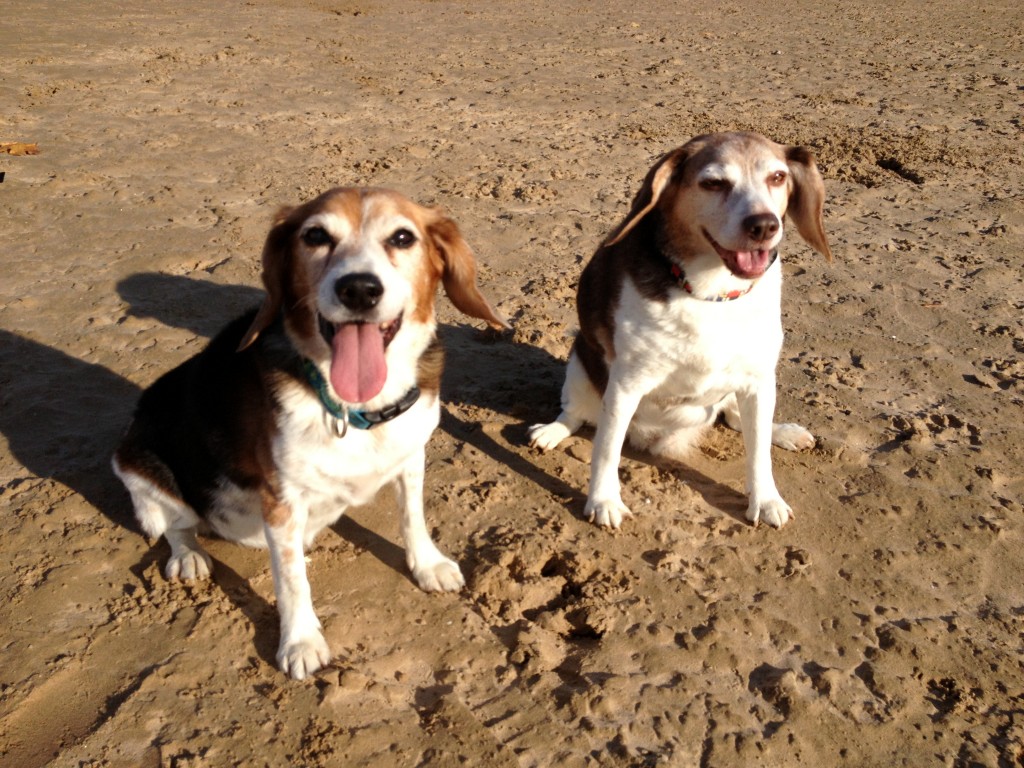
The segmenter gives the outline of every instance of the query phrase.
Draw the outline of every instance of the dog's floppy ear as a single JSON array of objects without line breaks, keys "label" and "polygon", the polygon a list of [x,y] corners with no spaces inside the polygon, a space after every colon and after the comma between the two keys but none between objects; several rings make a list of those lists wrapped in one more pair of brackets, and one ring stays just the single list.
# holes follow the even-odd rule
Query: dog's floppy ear
[{"label": "dog's floppy ear", "polygon": [[832,261],[832,254],[825,234],[823,222],[823,210],[825,195],[824,183],[810,150],[799,146],[788,146],[786,150],[786,158],[793,184],[788,203],[787,213],[796,225],[798,232],[809,245],[824,256],[828,261]]},{"label": "dog's floppy ear", "polygon": [[290,259],[289,241],[294,231],[294,223],[289,220],[289,215],[293,209],[286,207],[278,211],[274,220],[274,224],[265,241],[262,257],[262,279],[266,292],[266,296],[253,322],[242,339],[237,351],[243,351],[254,342],[261,332],[272,324],[281,310],[282,304],[287,263]]},{"label": "dog's floppy ear", "polygon": [[501,330],[509,329],[510,325],[492,306],[479,290],[476,284],[476,262],[470,247],[465,241],[454,221],[435,210],[435,218],[427,227],[429,235],[442,260],[442,271],[441,278],[445,292],[456,308],[467,315],[484,320],[493,328]]},{"label": "dog's floppy ear", "polygon": [[604,246],[610,246],[619,242],[655,207],[676,171],[688,157],[688,144],[671,151],[660,158],[648,172],[639,191],[634,199],[629,213],[623,223],[611,233]]}]

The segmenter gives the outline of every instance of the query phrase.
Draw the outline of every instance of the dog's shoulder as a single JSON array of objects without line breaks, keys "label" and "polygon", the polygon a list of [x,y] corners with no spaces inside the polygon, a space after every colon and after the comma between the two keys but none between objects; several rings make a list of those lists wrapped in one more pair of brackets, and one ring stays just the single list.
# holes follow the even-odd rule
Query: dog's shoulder
[{"label": "dog's shoulder", "polygon": [[255,308],[233,320],[211,339],[201,351],[164,374],[142,393],[139,403],[139,411],[167,411],[176,407],[200,406],[211,413],[227,413],[233,410],[232,406],[253,396],[263,396],[274,371],[297,371],[298,359],[282,332],[274,333],[272,328],[260,342],[240,351],[239,345],[256,314]]},{"label": "dog's shoulder", "polygon": [[577,297],[581,326],[607,326],[620,305],[626,280],[630,281],[645,300],[664,303],[670,298],[670,291],[674,284],[670,263],[663,254],[659,240],[657,215],[651,215],[618,242],[601,244],[582,272]]}]

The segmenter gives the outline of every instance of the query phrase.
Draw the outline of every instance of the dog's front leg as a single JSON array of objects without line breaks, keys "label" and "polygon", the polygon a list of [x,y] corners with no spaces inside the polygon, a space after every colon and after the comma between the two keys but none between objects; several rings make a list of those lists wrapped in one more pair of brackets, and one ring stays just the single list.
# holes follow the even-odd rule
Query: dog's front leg
[{"label": "dog's front leg", "polygon": [[401,530],[406,550],[407,564],[419,586],[426,591],[455,591],[461,589],[465,583],[458,564],[447,557],[436,547],[427,529],[424,513],[423,498],[425,455],[425,449],[420,448],[406,463],[395,482],[396,492],[402,515]]},{"label": "dog's front leg", "polygon": [[306,572],[303,539],[307,510],[293,508],[277,500],[264,500],[264,529],[270,553],[272,572],[280,621],[280,638],[277,660],[281,670],[299,681],[329,663],[331,656],[312,603],[310,587]]},{"label": "dog's front leg", "polygon": [[622,448],[630,423],[643,394],[626,388],[613,374],[610,379],[603,398],[601,411],[595,431],[589,491],[584,513],[585,517],[600,526],[619,528],[623,518],[633,515],[627,506],[622,502],[618,472]]},{"label": "dog's front leg", "polygon": [[736,392],[746,454],[748,503],[747,519],[756,525],[761,520],[778,529],[792,517],[792,510],[781,497],[776,487],[773,476],[771,454],[773,420],[777,385],[772,377],[760,383],[753,392]]}]

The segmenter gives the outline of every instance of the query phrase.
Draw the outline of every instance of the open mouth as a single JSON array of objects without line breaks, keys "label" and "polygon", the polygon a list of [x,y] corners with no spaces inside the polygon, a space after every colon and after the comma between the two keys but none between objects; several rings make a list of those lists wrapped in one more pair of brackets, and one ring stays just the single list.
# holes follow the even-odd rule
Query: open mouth
[{"label": "open mouth", "polygon": [[392,321],[385,323],[351,322],[334,324],[319,315],[319,328],[322,336],[331,348],[330,381],[335,392],[343,402],[354,404],[367,402],[381,392],[387,379],[387,366],[385,351],[396,335],[402,324],[402,314]]},{"label": "open mouth", "polygon": [[[369,324],[362,321],[357,321],[350,323],[343,323],[335,324],[318,314],[319,329],[322,336],[328,345],[332,345],[336,333],[345,325],[352,325],[356,326]],[[400,314],[396,319],[387,323],[382,323],[376,326],[380,331],[383,338],[384,347],[386,348],[394,338],[402,324],[402,315]]]},{"label": "open mouth", "polygon": [[738,277],[745,279],[754,279],[762,276],[773,261],[771,249],[766,249],[743,251],[732,251],[724,248],[711,237],[706,230],[701,229],[703,236],[708,240],[731,273]]}]

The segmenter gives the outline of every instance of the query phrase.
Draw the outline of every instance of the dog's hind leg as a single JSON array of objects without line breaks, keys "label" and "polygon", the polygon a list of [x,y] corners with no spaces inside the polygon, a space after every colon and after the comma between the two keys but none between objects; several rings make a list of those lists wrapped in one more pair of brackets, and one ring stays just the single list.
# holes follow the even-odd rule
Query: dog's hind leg
[{"label": "dog's hind leg", "polygon": [[[120,478],[131,495],[136,517],[145,533],[154,538],[164,536],[171,548],[171,556],[164,570],[167,579],[204,579],[209,577],[213,561],[196,540],[196,528],[200,520],[194,511],[171,490],[162,487],[139,472],[129,468],[132,462],[120,457],[120,452],[113,457],[112,466],[115,474]],[[157,474],[170,474],[163,465],[153,457],[147,455],[146,467],[151,465]]]},{"label": "dog's hind leg", "polygon": [[562,410],[555,421],[545,424],[538,424],[531,427],[529,433],[531,445],[545,451],[552,449],[586,423],[595,424],[602,406],[601,400],[574,350],[570,355],[566,370],[561,399]]},{"label": "dog's hind leg", "polygon": [[[793,423],[772,423],[771,444],[789,451],[800,451],[814,447],[816,440],[813,434],[801,425]],[[742,432],[739,408],[735,394],[730,394],[721,403],[721,412],[727,426],[736,431]]]}]

